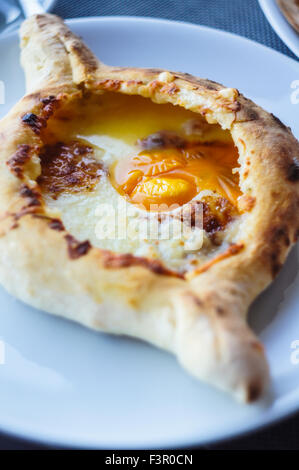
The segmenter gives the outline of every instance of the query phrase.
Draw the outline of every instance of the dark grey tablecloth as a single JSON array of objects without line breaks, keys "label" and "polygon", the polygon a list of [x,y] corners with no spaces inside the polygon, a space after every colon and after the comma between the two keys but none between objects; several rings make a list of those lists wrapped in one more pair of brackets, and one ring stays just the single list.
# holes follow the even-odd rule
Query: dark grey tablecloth
[{"label": "dark grey tablecloth", "polygon": [[[54,12],[64,18],[87,16],[124,15],[158,17],[176,20],[186,21],[218,28],[233,32],[260,42],[294,58],[296,58],[283,43],[274,32],[266,20],[256,0],[74,0],[58,0]],[[299,449],[299,414],[287,420],[266,430],[254,433],[249,436],[206,447],[210,449]],[[12,439],[3,435],[0,439],[0,449],[39,449],[41,446]]]}]

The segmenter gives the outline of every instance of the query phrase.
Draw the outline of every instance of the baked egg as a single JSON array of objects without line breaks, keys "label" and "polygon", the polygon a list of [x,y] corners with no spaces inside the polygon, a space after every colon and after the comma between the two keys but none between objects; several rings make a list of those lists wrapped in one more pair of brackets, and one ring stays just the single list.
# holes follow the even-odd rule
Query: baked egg
[{"label": "baked egg", "polygon": [[[136,255],[162,260],[169,268],[184,271],[205,261],[226,240],[228,244],[235,224],[238,219],[238,199],[241,195],[238,172],[238,152],[228,131],[222,130],[219,125],[209,124],[198,114],[170,104],[158,104],[142,97],[110,92],[103,93],[73,102],[58,111],[43,132],[44,149],[41,154],[41,174],[38,179],[48,205],[55,214],[61,218],[67,230],[80,240],[88,238],[94,246],[122,253],[130,252]],[[189,208],[188,229],[184,230],[186,223],[183,216],[185,208]],[[194,222],[195,208],[200,209],[200,222]],[[152,229],[155,224],[155,236],[149,236]]]}]

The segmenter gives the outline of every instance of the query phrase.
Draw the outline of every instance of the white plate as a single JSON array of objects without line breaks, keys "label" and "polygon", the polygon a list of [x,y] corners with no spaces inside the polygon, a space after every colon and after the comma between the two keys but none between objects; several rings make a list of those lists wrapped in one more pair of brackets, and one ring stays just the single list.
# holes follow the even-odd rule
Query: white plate
[{"label": "white plate", "polygon": [[277,4],[276,0],[259,0],[260,5],[266,17],[273,28],[278,35],[282,40],[289,48],[293,53],[299,57],[299,35],[288,22],[281,11]]},{"label": "white plate", "polygon": [[[291,364],[291,343],[299,338],[298,310],[299,306],[298,252],[294,250],[278,279],[257,301],[252,310],[251,321],[266,346],[273,376],[271,395],[264,403],[248,407],[237,404],[228,396],[196,381],[181,369],[172,356],[141,342],[92,332],[78,325],[44,314],[19,302],[0,289],[0,334],[6,349],[6,363],[0,366],[0,429],[10,433],[44,442],[75,446],[114,448],[176,447],[207,443],[255,429],[290,414],[299,408],[299,367]],[[248,96],[281,118],[299,137],[298,106],[290,103],[291,82],[299,76],[299,64],[272,50],[240,37],[208,28],[161,20],[133,18],[106,17],[72,20],[68,23],[105,63],[124,66],[164,67],[168,69],[184,71],[238,88]],[[1,115],[5,113],[24,91],[23,75],[20,67],[17,39],[14,35],[0,40],[1,78],[6,83],[6,104],[0,107]]]}]

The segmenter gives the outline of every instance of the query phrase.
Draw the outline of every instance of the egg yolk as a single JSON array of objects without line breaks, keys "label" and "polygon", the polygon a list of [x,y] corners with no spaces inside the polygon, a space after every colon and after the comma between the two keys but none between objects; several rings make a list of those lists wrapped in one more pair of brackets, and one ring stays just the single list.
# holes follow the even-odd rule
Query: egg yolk
[{"label": "egg yolk", "polygon": [[182,148],[174,148],[143,150],[136,154],[118,162],[112,170],[112,183],[119,193],[126,197],[132,203],[143,207],[147,210],[160,210],[157,206],[168,207],[174,204],[183,205],[195,197],[200,191],[211,190],[224,197],[236,206],[238,198],[241,194],[238,173],[233,173],[233,169],[238,166],[238,151],[232,143],[220,143],[198,144],[190,143]]}]

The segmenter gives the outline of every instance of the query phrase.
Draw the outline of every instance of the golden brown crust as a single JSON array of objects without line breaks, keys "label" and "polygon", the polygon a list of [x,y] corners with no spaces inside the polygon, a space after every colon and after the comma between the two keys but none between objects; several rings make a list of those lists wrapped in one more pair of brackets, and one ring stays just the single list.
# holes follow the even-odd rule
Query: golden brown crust
[{"label": "golden brown crust", "polygon": [[[245,401],[255,400],[261,395],[267,384],[268,368],[262,346],[246,324],[246,313],[251,302],[271,281],[282,265],[299,232],[299,144],[286,126],[235,90],[210,81],[185,74],[154,69],[108,67],[97,61],[81,40],[71,33],[58,17],[51,15],[38,15],[26,21],[22,27],[23,61],[30,93],[23,98],[0,124],[1,148],[0,193],[0,281],[10,292],[34,306],[72,318],[90,327],[114,333],[122,333],[140,337],[174,352],[185,367],[194,375],[229,391]],[[48,209],[41,196],[40,188],[36,182],[41,170],[38,155],[43,144],[41,134],[48,121],[62,105],[76,99],[103,90],[140,95],[159,103],[173,103],[200,114],[210,123],[217,123],[230,131],[240,156],[240,185],[244,196],[239,205],[243,212],[242,224],[231,246],[209,264],[181,278],[175,276],[160,263],[131,255],[121,255],[91,247],[89,241],[79,241],[66,231],[61,221]],[[44,65],[37,73],[34,65],[38,56]]]}]

